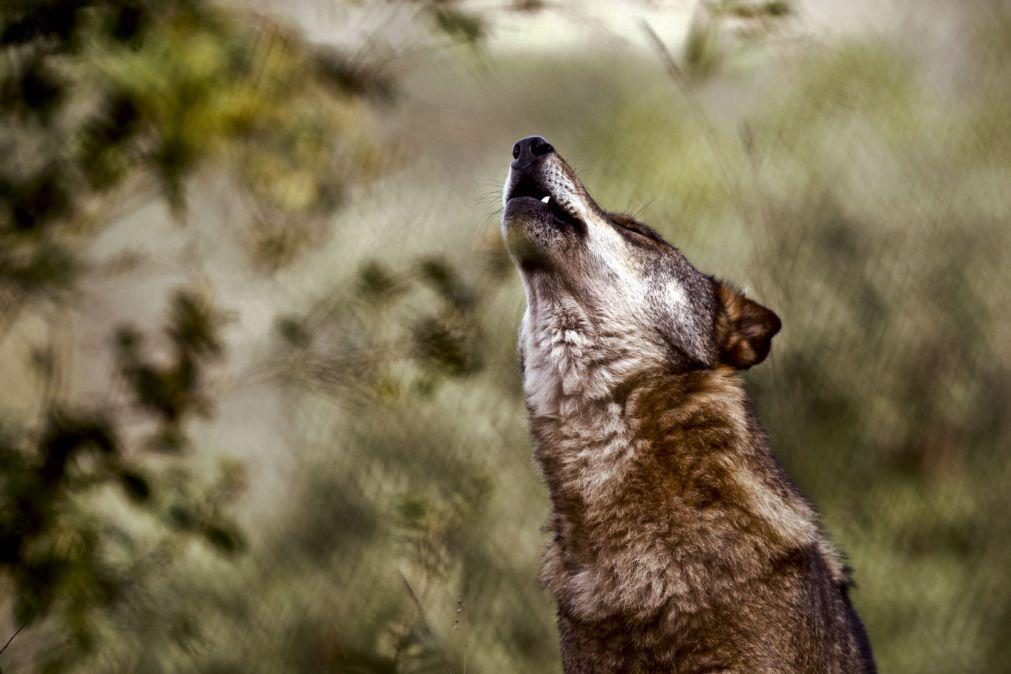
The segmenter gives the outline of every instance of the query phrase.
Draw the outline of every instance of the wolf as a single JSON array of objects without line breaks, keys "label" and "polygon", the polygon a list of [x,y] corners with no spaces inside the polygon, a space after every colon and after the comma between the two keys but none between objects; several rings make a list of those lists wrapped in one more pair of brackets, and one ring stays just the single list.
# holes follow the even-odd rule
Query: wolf
[{"label": "wolf", "polygon": [[626,215],[606,212],[593,200],[572,169],[543,137],[531,136],[516,142],[504,192],[502,232],[525,289],[526,307],[520,327],[519,352],[535,457],[550,494],[549,541],[539,579],[556,600],[562,665],[566,674],[764,672],[876,672],[868,637],[849,599],[850,572],[820,527],[817,515],[774,458],[737,373],[763,362],[782,323],[777,315],[728,283],[701,272],[651,228]]}]

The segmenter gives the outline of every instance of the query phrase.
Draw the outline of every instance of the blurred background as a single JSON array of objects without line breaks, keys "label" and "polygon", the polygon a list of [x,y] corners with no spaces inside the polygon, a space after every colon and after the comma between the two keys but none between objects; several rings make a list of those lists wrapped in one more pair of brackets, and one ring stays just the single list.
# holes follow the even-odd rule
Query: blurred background
[{"label": "blurred background", "polygon": [[784,319],[772,356],[746,379],[776,453],[816,506],[855,570],[855,598],[883,672],[1011,672],[1011,460],[1011,318],[1011,5],[1001,1],[659,0],[638,2],[239,0],[7,0],[0,9],[0,525],[0,671],[9,672],[559,672],[552,602],[535,583],[548,504],[532,461],[514,349],[523,295],[498,234],[501,189],[515,139],[536,132],[552,140],[605,208],[633,213],[662,233],[702,269],[740,284]]}]

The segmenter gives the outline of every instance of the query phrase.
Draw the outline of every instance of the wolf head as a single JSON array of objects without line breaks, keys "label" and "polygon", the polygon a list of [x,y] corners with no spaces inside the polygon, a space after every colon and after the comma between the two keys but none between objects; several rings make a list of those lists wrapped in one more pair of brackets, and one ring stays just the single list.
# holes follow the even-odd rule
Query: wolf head
[{"label": "wolf head", "polygon": [[555,333],[571,333],[591,350],[592,344],[602,345],[611,360],[625,362],[625,371],[655,365],[677,372],[725,366],[743,370],[764,361],[782,324],[775,314],[726,284],[696,270],[680,251],[662,239],[655,231],[630,216],[606,212],[598,206],[573,171],[544,138],[533,136],[517,141],[504,191],[503,235],[523,279],[528,302],[522,330],[526,333],[551,325]]}]

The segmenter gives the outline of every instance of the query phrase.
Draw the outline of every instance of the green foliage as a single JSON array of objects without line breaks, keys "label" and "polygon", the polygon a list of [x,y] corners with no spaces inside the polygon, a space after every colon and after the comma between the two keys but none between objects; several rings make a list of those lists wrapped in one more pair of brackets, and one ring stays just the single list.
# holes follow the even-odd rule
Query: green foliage
[{"label": "green foliage", "polygon": [[365,263],[359,270],[356,283],[357,287],[357,294],[362,300],[374,304],[383,304],[401,294],[405,288],[404,282],[393,274],[380,262],[372,260]]},{"label": "green foliage", "polygon": [[732,59],[747,53],[749,47],[766,45],[793,13],[792,3],[782,0],[756,2],[752,0],[718,0],[703,3],[692,21],[684,44],[681,62],[685,73],[691,80],[697,83],[712,77]]},{"label": "green foliage", "polygon": [[793,9],[790,3],[783,0],[769,0],[761,2],[756,2],[752,0],[721,0],[720,2],[712,3],[708,9],[715,14],[732,17],[739,19],[746,19],[777,18],[786,16],[792,13]]},{"label": "green foliage", "polygon": [[[51,405],[38,432],[29,427],[6,429],[0,451],[0,570],[10,577],[16,592],[14,615],[17,624],[31,623],[51,613],[57,613],[72,639],[50,653],[47,666],[60,669],[97,646],[94,611],[115,602],[138,579],[138,566],[130,551],[143,544],[118,521],[105,521],[91,506],[93,499],[113,486],[120,488],[131,503],[151,515],[165,514],[176,528],[191,531],[225,553],[234,553],[242,546],[242,536],[214,502],[224,493],[179,492],[178,481],[193,481],[184,469],[176,468],[172,476],[139,463],[141,457],[125,452],[123,422],[103,409],[63,409]],[[166,330],[179,358],[168,370],[155,370],[138,356],[139,333],[122,331],[119,338],[132,395],[141,411],[163,424],[157,447],[164,449],[164,437],[171,434],[178,446],[185,440],[184,424],[197,409],[193,404],[207,355],[220,349],[206,311],[185,292],[178,293]],[[166,529],[156,536],[169,540],[172,529]]]},{"label": "green foliage", "polygon": [[485,30],[481,20],[473,14],[467,13],[456,8],[448,7],[435,7],[434,16],[438,26],[448,34],[466,42],[474,43],[483,37]]},{"label": "green foliage", "polygon": [[713,74],[718,67],[720,56],[718,42],[718,32],[714,23],[707,19],[697,19],[692,24],[685,43],[683,59],[686,72],[694,79],[703,79]]},{"label": "green foliage", "polygon": [[191,292],[183,290],[176,292],[172,299],[170,321],[166,333],[172,347],[172,357],[168,363],[157,363],[145,357],[141,352],[143,344],[142,335],[131,327],[121,327],[116,334],[116,357],[120,371],[132,387],[135,405],[161,422],[161,426],[150,441],[150,445],[164,451],[177,451],[182,449],[183,435],[180,428],[182,420],[194,414],[207,416],[211,402],[206,397],[203,391],[202,372],[206,365],[221,355],[222,347],[218,338],[215,312],[206,302]]},{"label": "green foliage", "polygon": [[[375,177],[385,167],[370,125],[370,105],[395,102],[396,84],[379,69],[332,48],[317,49],[275,21],[202,1],[94,0],[16,1],[0,7],[0,143],[9,158],[0,172],[0,344],[11,324],[29,325],[40,315],[66,318],[94,272],[87,255],[92,244],[127,212],[124,205],[162,200],[182,224],[188,219],[187,194],[195,178],[224,173],[240,186],[252,214],[240,224],[238,240],[261,270],[276,272],[326,237],[329,219],[352,187]],[[57,393],[53,382],[71,366],[53,347],[31,347],[29,355],[44,389],[39,420],[4,424],[0,449],[0,580],[15,599],[12,613],[17,624],[52,624],[63,636],[40,648],[39,665],[47,671],[69,670],[98,649],[112,616],[135,600],[131,592],[147,581],[149,559],[173,560],[182,555],[184,538],[195,537],[227,557],[246,550],[246,535],[225,512],[242,487],[232,468],[210,486],[185,458],[192,445],[188,426],[211,415],[217,393],[214,369],[224,360],[223,317],[209,293],[184,287],[171,294],[163,336],[156,337],[122,319],[110,327],[112,358],[120,380],[109,402],[82,404]],[[472,371],[474,356],[460,346],[459,323],[473,297],[447,266],[427,262],[421,276],[447,299],[446,315],[427,318],[424,337],[402,350],[457,376]],[[482,35],[478,18],[442,2],[423,7],[434,29],[472,43]],[[396,295],[401,284],[377,266],[362,272],[362,292],[369,300]],[[312,334],[291,316],[278,321],[278,330],[294,351],[313,347]]]}]

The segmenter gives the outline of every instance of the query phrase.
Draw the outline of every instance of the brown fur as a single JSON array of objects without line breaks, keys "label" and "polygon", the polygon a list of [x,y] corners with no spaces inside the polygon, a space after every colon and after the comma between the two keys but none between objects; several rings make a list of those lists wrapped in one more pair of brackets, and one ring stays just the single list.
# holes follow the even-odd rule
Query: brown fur
[{"label": "brown fur", "polygon": [[[662,371],[642,374],[622,390],[623,414],[639,439],[636,460],[620,479],[590,502],[580,497],[579,479],[553,451],[561,423],[552,419],[533,419],[536,455],[552,493],[551,540],[540,579],[558,600],[564,668],[570,674],[617,672],[872,672],[872,665],[863,659],[860,634],[853,634],[842,566],[819,532],[809,505],[798,495],[771,456],[734,371],[723,367],[674,376]],[[590,610],[573,579],[592,568],[600,571],[587,591],[606,604]]]}]

